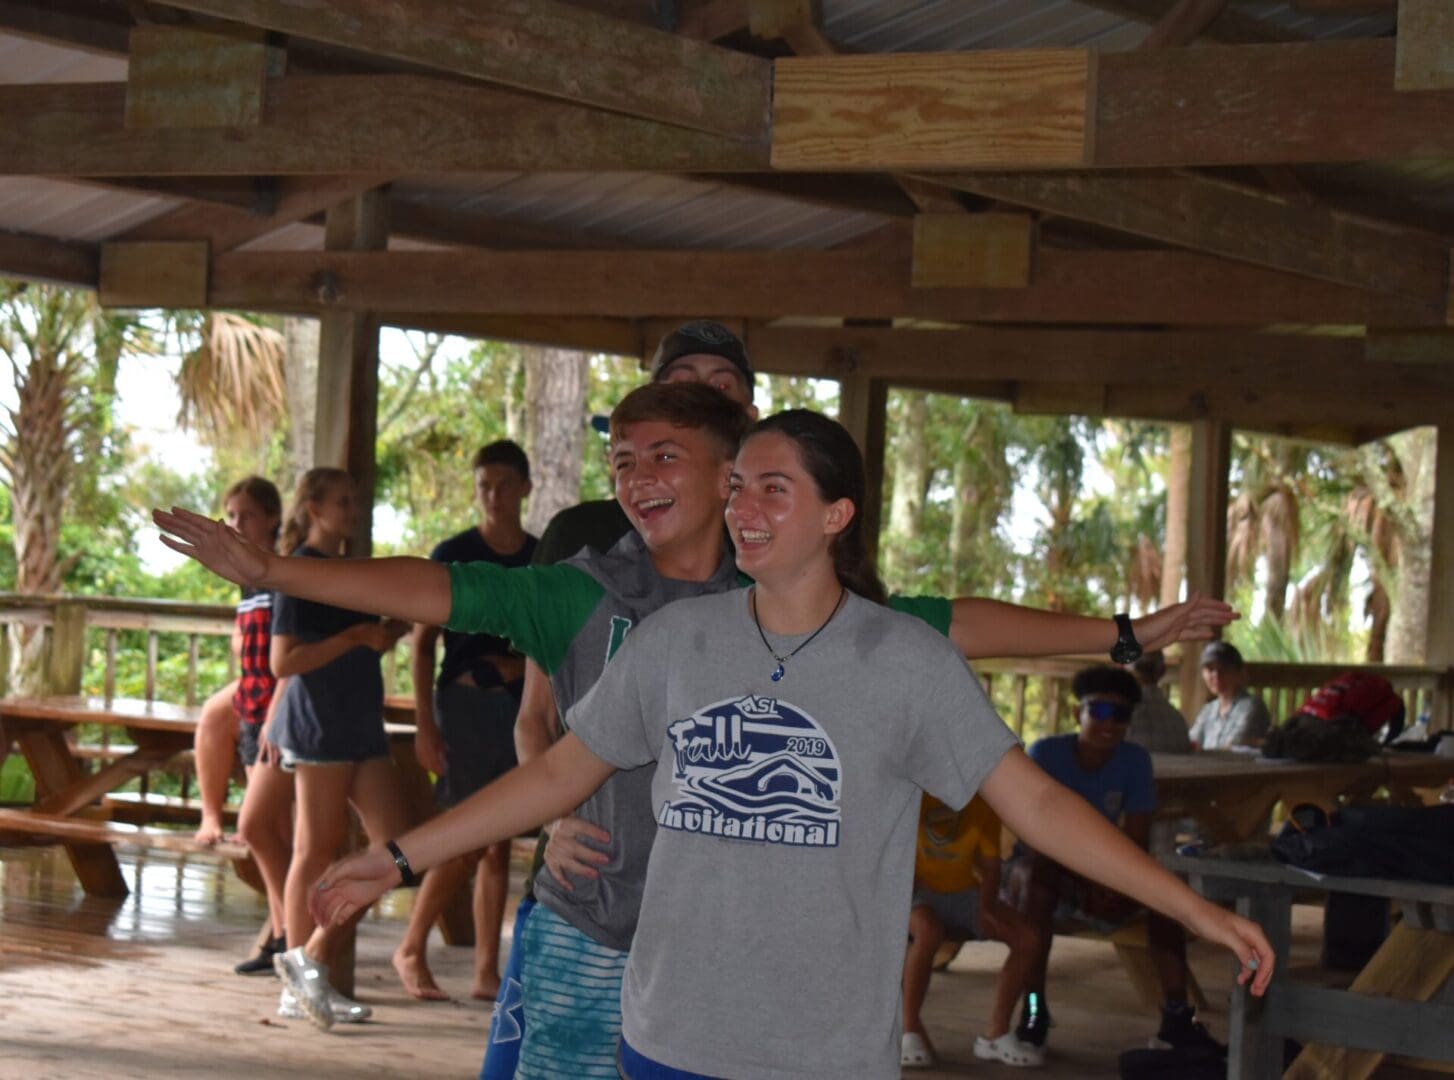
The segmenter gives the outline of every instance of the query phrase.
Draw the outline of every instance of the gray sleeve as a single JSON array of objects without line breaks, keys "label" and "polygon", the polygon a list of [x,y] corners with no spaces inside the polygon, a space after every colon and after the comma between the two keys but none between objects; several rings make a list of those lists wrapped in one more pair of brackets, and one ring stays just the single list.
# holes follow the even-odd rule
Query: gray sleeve
[{"label": "gray sleeve", "polygon": [[976,679],[955,652],[947,655],[936,678],[927,679],[910,693],[915,705],[915,731],[906,756],[905,766],[909,780],[953,809],[959,809],[969,802],[987,775],[1018,741],[994,710]]},{"label": "gray sleeve", "polygon": [[1232,741],[1232,743],[1245,745],[1265,737],[1270,727],[1270,718],[1264,702],[1255,695],[1250,695],[1238,703],[1240,714]]},{"label": "gray sleeve", "polygon": [[1206,728],[1211,715],[1208,706],[1215,706],[1216,701],[1214,699],[1201,707],[1189,733],[1189,740],[1205,750],[1205,738]]},{"label": "gray sleeve", "polygon": [[630,634],[589,692],[567,711],[564,724],[596,755],[618,769],[632,769],[655,761],[660,752],[665,713],[664,688],[668,661],[663,651],[664,643],[652,645],[649,625],[643,625]]}]

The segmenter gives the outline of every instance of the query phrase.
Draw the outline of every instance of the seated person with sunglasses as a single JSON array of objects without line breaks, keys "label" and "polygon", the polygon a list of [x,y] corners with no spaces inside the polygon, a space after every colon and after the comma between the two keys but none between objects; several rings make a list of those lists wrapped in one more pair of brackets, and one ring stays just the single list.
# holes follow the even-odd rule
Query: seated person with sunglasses
[{"label": "seated person with sunglasses", "polygon": [[[1150,754],[1126,740],[1132,713],[1141,695],[1136,678],[1121,668],[1098,666],[1080,670],[1073,679],[1072,692],[1077,702],[1078,732],[1041,738],[1029,749],[1030,758],[1055,779],[1082,796],[1143,849],[1147,847],[1156,802]],[[1007,899],[1040,930],[1041,952],[1030,968],[1017,1038],[1034,1046],[1044,1046],[1050,1021],[1045,999],[1045,981],[1056,919],[1085,922],[1105,931],[1129,922],[1142,912],[1139,905],[1108,887],[1087,880],[1037,852],[1022,847],[1008,869]],[[1161,1024],[1152,1045],[1222,1053],[1222,1048],[1194,1018],[1194,1010],[1187,1003],[1187,976],[1184,932],[1179,924],[1148,911],[1148,940],[1163,992]]]}]

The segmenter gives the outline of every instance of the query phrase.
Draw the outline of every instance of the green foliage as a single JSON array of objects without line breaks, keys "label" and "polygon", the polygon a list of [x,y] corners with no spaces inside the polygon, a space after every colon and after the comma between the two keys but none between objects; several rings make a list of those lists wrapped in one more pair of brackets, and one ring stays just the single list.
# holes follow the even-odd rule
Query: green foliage
[{"label": "green foliage", "polygon": [[0,766],[0,804],[29,804],[35,800],[35,787],[34,780],[24,759],[15,754],[4,760],[3,766]]}]

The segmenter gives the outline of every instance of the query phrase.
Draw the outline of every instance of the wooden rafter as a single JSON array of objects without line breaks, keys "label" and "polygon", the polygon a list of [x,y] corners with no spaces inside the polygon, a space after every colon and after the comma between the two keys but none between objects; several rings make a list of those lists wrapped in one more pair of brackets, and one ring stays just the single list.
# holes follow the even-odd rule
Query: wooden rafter
[{"label": "wooden rafter", "polygon": [[27,233],[0,230],[0,276],[89,287],[95,287],[99,277],[100,251],[97,244],[62,240]]},{"label": "wooden rafter", "polygon": [[169,129],[135,132],[124,127],[125,85],[107,83],[0,86],[0,173],[56,176],[382,174],[496,170],[576,170],[731,171],[766,168],[766,151],[732,139],[504,91],[412,75],[294,76],[269,81],[262,123],[247,129]]},{"label": "wooden rafter", "polygon": [[475,0],[447,5],[425,0],[317,0],[306,5],[279,0],[161,0],[169,6],[510,87],[584,105],[730,137],[759,140],[765,138],[772,65],[754,57],[628,22],[554,0]]},{"label": "wooden rafter", "polygon": [[211,302],[217,306],[279,311],[308,310],[324,303],[359,310],[469,314],[635,317],[725,315],[765,319],[796,316],[1109,324],[1256,325],[1287,322],[1443,326],[1446,304],[1424,304],[1193,253],[1041,250],[1033,283],[1025,289],[912,289],[908,245],[887,245],[868,258],[856,250],[743,253],[672,251],[297,253],[238,252],[213,259]]},{"label": "wooden rafter", "polygon": [[1391,292],[1434,304],[1448,289],[1448,240],[1393,227],[1192,173],[1021,173],[936,174],[934,180],[960,190],[1168,243],[1366,289]]}]

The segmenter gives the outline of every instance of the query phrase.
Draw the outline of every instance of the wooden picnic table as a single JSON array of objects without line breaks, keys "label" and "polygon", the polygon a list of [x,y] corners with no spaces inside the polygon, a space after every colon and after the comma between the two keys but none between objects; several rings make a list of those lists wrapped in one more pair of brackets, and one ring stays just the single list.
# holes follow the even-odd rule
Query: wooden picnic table
[{"label": "wooden picnic table", "polygon": [[[192,749],[200,707],[122,698],[110,700],[84,696],[0,697],[0,721],[19,746],[35,779],[38,799],[29,807],[0,810],[0,831],[60,838],[83,888],[89,895],[123,897],[129,892],[111,845],[120,843],[213,854],[232,859],[245,879],[253,878],[243,867],[251,861],[246,847],[235,843],[201,845],[179,832],[129,830],[105,819],[103,808],[92,805],[130,780],[150,770],[162,768],[177,755]],[[402,778],[406,803],[418,820],[432,812],[429,779],[413,757],[412,699],[391,698],[385,706],[391,747]],[[136,748],[89,774],[66,732],[85,723],[124,729]]]},{"label": "wooden picnic table", "polygon": [[1419,789],[1435,789],[1443,786],[1454,773],[1454,761],[1425,753],[1383,752],[1360,764],[1308,763],[1264,758],[1257,754],[1226,751],[1211,751],[1188,754],[1153,754],[1153,768],[1158,797],[1158,818],[1196,818],[1209,838],[1222,842],[1251,840],[1263,829],[1275,804],[1313,803],[1331,810],[1341,798],[1366,799],[1380,788],[1388,788],[1396,801],[1417,801]]},{"label": "wooden picnic table", "polygon": [[[1255,862],[1174,855],[1161,858],[1171,871],[1185,875],[1195,889],[1214,900],[1234,901],[1238,912],[1261,924],[1280,960],[1265,998],[1259,1002],[1240,987],[1234,987],[1230,1017],[1229,1080],[1283,1075],[1286,1080],[1321,1080],[1326,1077],[1359,1080],[1371,1076],[1389,1054],[1445,1062],[1454,1061],[1454,984],[1454,888],[1413,881],[1319,875],[1270,861]],[[1311,891],[1340,892],[1391,898],[1399,903],[1402,919],[1345,992],[1291,981],[1286,968],[1291,938],[1291,907],[1294,894]],[[1306,1046],[1284,1074],[1282,1067],[1283,1038],[1299,1039]]]}]

